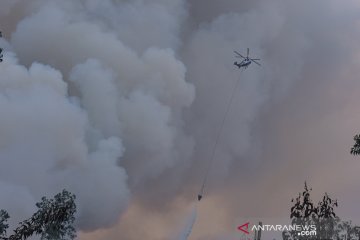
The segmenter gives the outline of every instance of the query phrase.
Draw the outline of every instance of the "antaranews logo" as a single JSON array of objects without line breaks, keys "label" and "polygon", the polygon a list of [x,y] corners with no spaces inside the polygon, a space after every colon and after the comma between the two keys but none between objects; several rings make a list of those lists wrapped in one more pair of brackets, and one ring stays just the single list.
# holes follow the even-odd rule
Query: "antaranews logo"
[{"label": "antaranews logo", "polygon": [[279,232],[288,231],[296,231],[298,236],[315,236],[317,235],[316,226],[314,225],[279,225],[281,224],[276,225],[266,224],[265,225],[259,224],[255,224],[250,227],[250,222],[241,225],[236,228],[245,234],[250,234],[250,230],[251,232],[260,231],[281,231]]},{"label": "antaranews logo", "polygon": [[250,222],[248,222],[240,226],[238,226],[238,230],[239,230],[245,233],[245,234],[249,234],[249,230],[248,232]]}]

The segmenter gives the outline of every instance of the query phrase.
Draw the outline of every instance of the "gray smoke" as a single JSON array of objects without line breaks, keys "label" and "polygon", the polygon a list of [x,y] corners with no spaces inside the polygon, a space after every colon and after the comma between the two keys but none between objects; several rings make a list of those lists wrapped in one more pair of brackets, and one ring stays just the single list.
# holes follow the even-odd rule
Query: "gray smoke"
[{"label": "gray smoke", "polygon": [[[3,0],[0,4],[0,28],[5,36],[0,42],[5,51],[4,61],[0,66],[0,207],[9,210],[13,225],[32,214],[35,202],[45,195],[50,196],[66,188],[77,195],[79,209],[77,223],[81,239],[170,239],[186,217],[186,210],[195,198],[211,156],[212,147],[235,82],[239,80],[239,85],[225,125],[210,174],[205,196],[199,207],[191,239],[236,239],[236,220],[241,216],[287,216],[289,201],[301,188],[304,180],[308,180],[314,189],[341,194],[350,207],[352,199],[360,196],[352,191],[345,192],[344,186],[357,187],[356,163],[348,155],[348,148],[358,127],[359,116],[355,113],[357,100],[359,49],[358,13],[360,5],[355,1],[311,1],[259,0],[255,1],[115,0],[48,1],[42,0]],[[261,58],[261,68],[253,64],[241,73],[234,65],[233,49],[245,54],[247,46],[251,56]],[[339,182],[330,176],[335,174],[348,177]],[[344,215],[352,213],[349,207],[342,210]],[[351,163],[345,166],[340,160]]]},{"label": "gray smoke", "polygon": [[[173,50],[166,48],[178,44],[171,39],[178,26],[173,14],[169,13],[166,5],[159,3],[133,3],[85,1],[76,3],[49,1],[34,1],[33,4],[9,4],[3,15],[22,10],[25,17],[16,20],[16,28],[10,30],[10,49],[20,58],[20,65],[11,52],[7,52],[5,62],[1,65],[2,111],[4,115],[2,122],[3,141],[1,182],[6,190],[10,185],[20,193],[30,195],[33,199],[25,198],[21,205],[33,205],[43,195],[51,195],[66,187],[77,195],[79,203],[78,227],[87,231],[114,225],[128,205],[131,195],[130,186],[141,185],[178,164],[191,154],[192,145],[182,130],[181,109],[191,106],[194,96],[194,87],[185,81],[185,67],[175,56]],[[163,23],[164,27],[159,34],[155,34],[154,42],[165,33],[169,35],[169,39],[159,46],[152,44],[143,51],[141,46],[127,46],[120,39],[119,35],[129,35],[129,29],[113,28],[112,23],[120,20],[124,23],[134,21],[133,25],[142,26],[131,14],[120,19],[113,18],[106,11],[113,7],[125,12],[130,9],[148,14],[155,23]],[[16,220],[26,216],[20,211],[9,211]],[[92,18],[93,14],[98,11],[105,13]],[[137,32],[144,34],[145,26]],[[11,210],[12,206],[2,206]],[[175,7],[170,4],[169,9]]]}]

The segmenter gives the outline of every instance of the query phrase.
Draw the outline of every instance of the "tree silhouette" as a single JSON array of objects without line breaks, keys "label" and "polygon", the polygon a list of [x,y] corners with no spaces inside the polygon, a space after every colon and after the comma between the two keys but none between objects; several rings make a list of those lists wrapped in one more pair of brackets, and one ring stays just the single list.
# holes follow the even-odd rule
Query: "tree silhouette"
[{"label": "tree silhouette", "polygon": [[8,213],[6,211],[2,210],[0,210],[0,239],[4,238],[6,234],[6,229],[10,226],[7,223],[7,221],[9,217]]},{"label": "tree silhouette", "polygon": [[[291,210],[290,218],[294,221],[299,218],[309,218],[313,216],[316,212],[317,211],[314,207],[313,203],[311,202],[310,195],[310,191],[313,189],[308,189],[306,182],[305,183],[304,190],[301,195],[301,193],[298,194],[300,195],[296,198],[295,203]],[[291,202],[294,202],[294,199],[292,199]]]},{"label": "tree silhouette", "polygon": [[74,215],[76,211],[75,197],[76,196],[65,190],[60,193],[55,195],[53,199],[48,199],[43,197],[39,203],[36,203],[38,210],[32,217],[19,223],[19,226],[15,229],[13,234],[6,238],[6,231],[8,227],[7,221],[9,217],[8,213],[2,209],[0,212],[0,240],[23,240],[35,234],[40,235],[42,240],[48,239],[55,240],[59,239],[66,240],[70,240],[76,238],[76,232],[73,224],[75,219]]},{"label": "tree silhouette", "polygon": [[353,146],[350,151],[351,154],[354,155],[359,155],[360,153],[360,135],[358,134],[354,136],[354,140],[355,142]]},{"label": "tree silhouette", "polygon": [[292,225],[300,225],[304,226],[315,225],[316,227],[316,236],[299,236],[297,231],[291,231],[283,233],[283,239],[297,239],[301,240],[322,239],[331,239],[335,232],[336,228],[336,224],[339,220],[334,211],[334,208],[338,206],[337,200],[332,200],[326,192],[321,201],[315,207],[310,197],[312,189],[307,186],[305,181],[304,190],[295,200],[293,199],[290,201],[294,203],[290,210],[290,217]]}]

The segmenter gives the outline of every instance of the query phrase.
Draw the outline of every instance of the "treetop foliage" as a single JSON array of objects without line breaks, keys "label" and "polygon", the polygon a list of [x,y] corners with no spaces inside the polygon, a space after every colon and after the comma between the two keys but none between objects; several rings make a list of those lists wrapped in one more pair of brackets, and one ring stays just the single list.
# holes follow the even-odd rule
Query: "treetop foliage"
[{"label": "treetop foliage", "polygon": [[300,225],[315,225],[317,234],[316,236],[298,236],[296,231],[284,232],[282,237],[285,239],[289,239],[290,235],[292,239],[304,239],[308,240],[313,239],[331,239],[335,232],[335,227],[338,221],[339,220],[334,211],[334,208],[338,206],[337,200],[332,200],[326,192],[321,201],[320,200],[316,206],[311,199],[311,194],[312,188],[309,189],[306,182],[305,183],[303,192],[299,194],[297,198],[290,201],[294,203],[290,210],[290,214],[291,224]]},{"label": "treetop foliage", "polygon": [[350,151],[351,154],[354,155],[360,155],[360,134],[358,134],[354,136],[354,140],[355,142],[353,146]]},{"label": "treetop foliage", "polygon": [[2,209],[0,212],[0,240],[23,240],[35,234],[40,235],[42,240],[46,239],[50,239],[54,240],[58,239],[69,240],[76,238],[76,232],[73,224],[75,219],[74,215],[76,211],[75,197],[76,196],[65,190],[60,193],[55,195],[53,199],[42,198],[41,202],[35,203],[38,210],[32,217],[19,223],[19,226],[15,229],[13,234],[6,238],[6,230],[8,227],[7,221],[9,217],[8,213]]}]

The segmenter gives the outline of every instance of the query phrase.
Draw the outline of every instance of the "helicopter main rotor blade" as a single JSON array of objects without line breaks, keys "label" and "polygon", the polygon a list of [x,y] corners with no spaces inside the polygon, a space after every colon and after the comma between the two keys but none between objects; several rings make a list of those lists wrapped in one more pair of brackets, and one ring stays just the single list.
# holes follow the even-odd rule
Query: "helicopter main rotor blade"
[{"label": "helicopter main rotor blade", "polygon": [[262,60],[260,59],[250,59],[253,60]]},{"label": "helicopter main rotor blade", "polygon": [[249,56],[249,48],[247,48],[247,59]]},{"label": "helicopter main rotor blade", "polygon": [[260,66],[261,66],[261,64],[257,62],[253,59],[250,59],[251,61]]},{"label": "helicopter main rotor blade", "polygon": [[241,57],[245,59],[246,58],[239,53],[240,52],[235,51],[233,52],[239,56],[236,57]]}]

